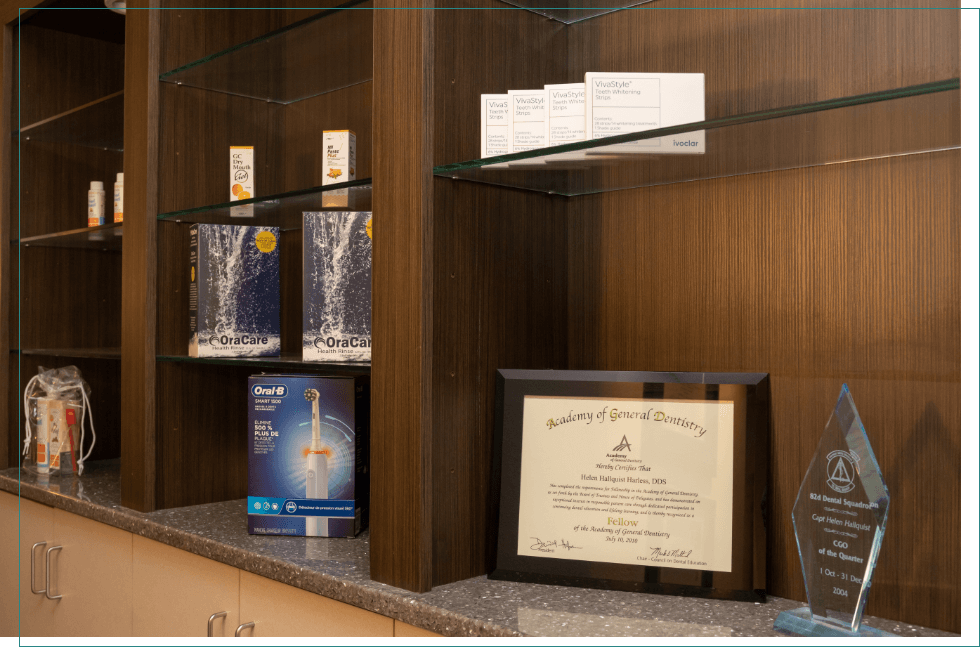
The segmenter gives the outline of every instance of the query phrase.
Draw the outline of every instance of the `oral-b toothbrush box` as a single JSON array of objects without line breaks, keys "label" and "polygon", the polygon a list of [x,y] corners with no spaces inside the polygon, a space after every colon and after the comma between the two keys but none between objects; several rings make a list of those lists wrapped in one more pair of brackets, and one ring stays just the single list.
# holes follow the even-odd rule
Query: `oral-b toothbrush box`
[{"label": "oral-b toothbrush box", "polygon": [[372,214],[368,212],[305,212],[303,216],[303,354],[303,361],[328,361],[332,362],[371,361],[372,245]]},{"label": "oral-b toothbrush box", "polygon": [[280,322],[279,229],[272,227],[196,224],[190,230],[190,326],[189,355],[193,357],[227,357],[278,356],[280,352]]},{"label": "oral-b toothbrush box", "polygon": [[368,376],[344,377],[269,374],[250,377],[248,383],[248,530],[249,534],[320,537],[353,537],[368,525],[369,484],[368,480],[370,393]]}]

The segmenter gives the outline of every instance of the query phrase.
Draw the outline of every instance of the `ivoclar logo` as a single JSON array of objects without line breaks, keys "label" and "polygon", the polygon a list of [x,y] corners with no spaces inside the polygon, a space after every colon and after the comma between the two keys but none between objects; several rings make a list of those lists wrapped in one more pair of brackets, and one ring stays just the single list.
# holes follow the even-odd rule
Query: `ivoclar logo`
[{"label": "ivoclar logo", "polygon": [[285,397],[288,392],[286,385],[276,384],[257,384],[252,387],[252,395],[255,397]]}]

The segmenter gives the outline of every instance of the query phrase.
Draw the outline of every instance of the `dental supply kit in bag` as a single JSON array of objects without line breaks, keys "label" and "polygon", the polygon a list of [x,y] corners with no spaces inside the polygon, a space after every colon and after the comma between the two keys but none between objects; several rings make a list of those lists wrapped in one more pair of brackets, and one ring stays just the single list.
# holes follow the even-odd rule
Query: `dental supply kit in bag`
[{"label": "dental supply kit in bag", "polygon": [[[38,374],[30,379],[25,388],[23,399],[25,418],[25,430],[23,452],[23,467],[29,471],[48,476],[83,474],[85,460],[91,455],[96,439],[89,397],[91,390],[75,365],[56,369],[39,368]],[[91,440],[85,453],[86,417]]]}]

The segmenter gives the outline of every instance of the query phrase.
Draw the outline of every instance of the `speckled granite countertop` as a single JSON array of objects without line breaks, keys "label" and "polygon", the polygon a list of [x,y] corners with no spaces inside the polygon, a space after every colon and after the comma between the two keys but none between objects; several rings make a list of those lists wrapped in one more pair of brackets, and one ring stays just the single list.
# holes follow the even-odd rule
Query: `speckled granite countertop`
[{"label": "speckled granite countertop", "polygon": [[[21,472],[21,496],[58,508],[278,581],[448,636],[778,636],[771,628],[780,611],[800,607],[801,603],[773,597],[765,604],[709,600],[650,594],[618,592],[488,580],[485,576],[435,588],[421,595],[369,580],[369,540],[367,531],[354,539],[340,539],[250,536],[246,530],[246,500],[241,500],[141,513],[120,506],[119,461],[88,464],[84,478],[44,483],[36,475]],[[954,634],[868,617],[864,623],[903,636],[950,636]],[[18,493],[18,472],[14,469],[0,472],[0,490]]]}]

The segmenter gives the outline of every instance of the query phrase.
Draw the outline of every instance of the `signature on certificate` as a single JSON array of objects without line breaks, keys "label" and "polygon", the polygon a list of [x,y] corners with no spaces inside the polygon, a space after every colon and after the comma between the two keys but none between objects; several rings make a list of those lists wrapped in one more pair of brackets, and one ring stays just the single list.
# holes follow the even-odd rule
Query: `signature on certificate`
[{"label": "signature on certificate", "polygon": [[581,547],[572,546],[570,543],[563,539],[559,540],[552,540],[544,541],[536,537],[532,537],[533,542],[529,549],[541,552],[555,552],[555,548],[562,548],[568,551],[575,549],[581,549]]}]

